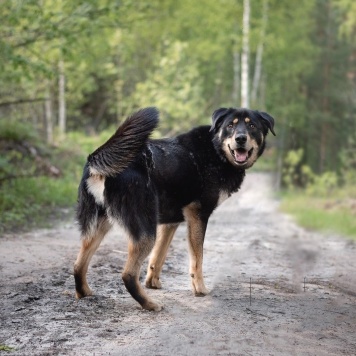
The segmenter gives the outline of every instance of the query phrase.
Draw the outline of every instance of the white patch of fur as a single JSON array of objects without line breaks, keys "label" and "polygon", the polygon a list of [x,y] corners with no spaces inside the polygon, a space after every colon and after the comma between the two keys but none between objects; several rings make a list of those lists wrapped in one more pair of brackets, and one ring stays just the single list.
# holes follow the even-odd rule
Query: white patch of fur
[{"label": "white patch of fur", "polygon": [[[112,209],[109,207],[107,207],[106,210],[107,217],[109,222],[113,228],[117,229],[124,228],[125,230],[125,227],[121,220],[119,216],[115,216],[112,212]],[[126,229],[126,233],[129,234],[129,233]]]},{"label": "white patch of fur", "polygon": [[228,199],[230,196],[227,192],[223,191],[220,191],[219,196],[218,203],[217,201],[217,206],[221,205],[224,201]]},{"label": "white patch of fur", "polygon": [[95,200],[97,204],[102,205],[104,205],[104,195],[105,183],[105,179],[103,176],[97,175],[91,175],[87,180],[87,187],[89,192],[93,195]]},{"label": "white patch of fur", "polygon": [[99,172],[94,168],[90,166],[89,168],[89,172],[91,176],[98,175],[99,175]]}]

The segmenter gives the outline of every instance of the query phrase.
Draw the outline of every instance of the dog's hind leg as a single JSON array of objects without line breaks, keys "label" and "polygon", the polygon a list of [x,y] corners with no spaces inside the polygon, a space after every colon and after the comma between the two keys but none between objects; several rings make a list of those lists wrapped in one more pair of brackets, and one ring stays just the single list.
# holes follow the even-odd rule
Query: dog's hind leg
[{"label": "dog's hind leg", "polygon": [[184,208],[184,215],[186,219],[188,227],[188,238],[190,258],[190,273],[193,291],[196,296],[204,296],[209,293],[205,286],[203,276],[202,270],[203,258],[203,246],[205,234],[207,226],[207,221],[202,220],[199,213],[199,209],[194,203]]},{"label": "dog's hind leg", "polygon": [[87,296],[92,295],[92,291],[88,285],[86,276],[91,258],[99,246],[104,237],[110,229],[112,225],[108,222],[106,218],[101,218],[103,219],[99,220],[96,227],[91,229],[91,230],[82,236],[82,245],[76,261],[74,265],[74,274],[76,289],[76,298],[81,298]]},{"label": "dog's hind leg", "polygon": [[157,236],[156,241],[149,260],[146,279],[146,287],[156,289],[161,289],[160,274],[167,255],[168,249],[179,224],[163,224],[157,226]]},{"label": "dog's hind leg", "polygon": [[128,291],[135,300],[141,305],[143,309],[154,311],[160,311],[162,308],[162,306],[150,299],[146,293],[143,289],[139,281],[140,270],[143,262],[148,255],[151,251],[154,245],[155,240],[154,237],[141,237],[138,242],[133,239],[129,239],[128,250],[128,259],[125,266],[124,270],[122,274],[122,278],[126,287]]}]

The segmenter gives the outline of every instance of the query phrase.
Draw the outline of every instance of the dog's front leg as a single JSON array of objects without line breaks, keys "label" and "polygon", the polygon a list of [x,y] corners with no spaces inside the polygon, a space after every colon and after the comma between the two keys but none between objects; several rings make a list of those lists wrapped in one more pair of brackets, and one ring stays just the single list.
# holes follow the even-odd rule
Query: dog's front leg
[{"label": "dog's front leg", "polygon": [[184,209],[184,214],[187,222],[188,228],[188,239],[190,258],[190,273],[192,284],[193,291],[196,296],[204,296],[208,294],[208,291],[205,286],[204,282],[202,269],[203,257],[203,246],[204,240],[207,224],[207,220],[202,219],[199,213],[199,207],[194,204],[192,204]]}]

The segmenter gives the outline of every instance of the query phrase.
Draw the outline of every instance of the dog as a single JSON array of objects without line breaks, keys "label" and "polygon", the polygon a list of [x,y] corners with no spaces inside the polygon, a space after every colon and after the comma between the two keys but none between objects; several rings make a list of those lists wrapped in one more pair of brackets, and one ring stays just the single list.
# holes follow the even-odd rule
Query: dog
[{"label": "dog", "polygon": [[245,109],[233,108],[219,108],[212,114],[212,125],[200,126],[175,137],[154,140],[149,138],[153,130],[157,127],[159,114],[157,108],[149,107],[138,111],[124,121],[111,138],[88,157],[78,191],[77,218],[81,232],[81,248],[74,266],[74,273],[77,299],[93,294],[87,283],[86,276],[90,260],[106,234],[117,222],[124,228],[128,236],[128,257],[122,274],[122,278],[126,288],[133,298],[146,310],[159,311],[163,307],[150,298],[140,284],[139,277],[142,263],[151,252],[145,284],[147,288],[161,289],[160,275],[170,243],[179,224],[187,221],[190,261],[190,274],[193,292],[197,296],[205,296],[208,292],[204,283],[202,268],[204,239],[209,217],[218,206],[233,193],[238,191],[245,176],[245,170],[251,167],[264,151],[268,130],[274,135],[274,118],[267,113]]}]

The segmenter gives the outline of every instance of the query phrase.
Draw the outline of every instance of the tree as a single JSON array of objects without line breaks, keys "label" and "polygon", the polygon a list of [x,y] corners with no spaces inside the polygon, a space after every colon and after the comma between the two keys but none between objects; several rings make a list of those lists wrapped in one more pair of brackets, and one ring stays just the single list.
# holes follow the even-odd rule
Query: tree
[{"label": "tree", "polygon": [[262,66],[263,50],[264,46],[266,29],[267,25],[268,13],[268,0],[263,0],[263,9],[262,22],[260,36],[260,41],[257,48],[256,54],[254,74],[253,78],[251,94],[251,101],[255,104],[257,100],[257,93],[260,85],[262,72]]},{"label": "tree", "polygon": [[163,57],[160,58],[157,66],[148,76],[145,82],[138,83],[134,96],[133,101],[138,107],[142,107],[152,105],[156,106],[161,110],[162,118],[160,125],[160,130],[165,134],[171,135],[180,131],[189,129],[193,125],[201,124],[205,122],[204,111],[204,103],[202,100],[202,84],[199,75],[197,64],[194,60],[189,57],[188,47],[186,43],[178,42],[166,43],[166,51]]},{"label": "tree", "polygon": [[340,167],[338,150],[349,137],[350,128],[354,129],[356,101],[354,97],[356,72],[355,65],[356,57],[354,1],[348,0],[300,0],[297,6],[289,0],[224,1],[223,3],[209,0],[203,2],[159,0],[133,2],[129,0],[75,0],[71,1],[37,0],[17,2],[5,0],[0,3],[0,49],[2,56],[0,63],[0,117],[20,122],[30,121],[50,142],[60,126],[62,131],[80,130],[92,133],[116,123],[139,106],[157,105],[162,113],[162,134],[179,131],[199,123],[208,122],[208,118],[217,107],[243,105],[270,112],[276,117],[277,144],[280,164],[289,150],[303,148],[302,164],[308,164],[316,173]]},{"label": "tree", "polygon": [[250,0],[244,0],[243,24],[242,52],[241,57],[241,106],[248,108],[249,106],[249,37],[250,15]]}]

